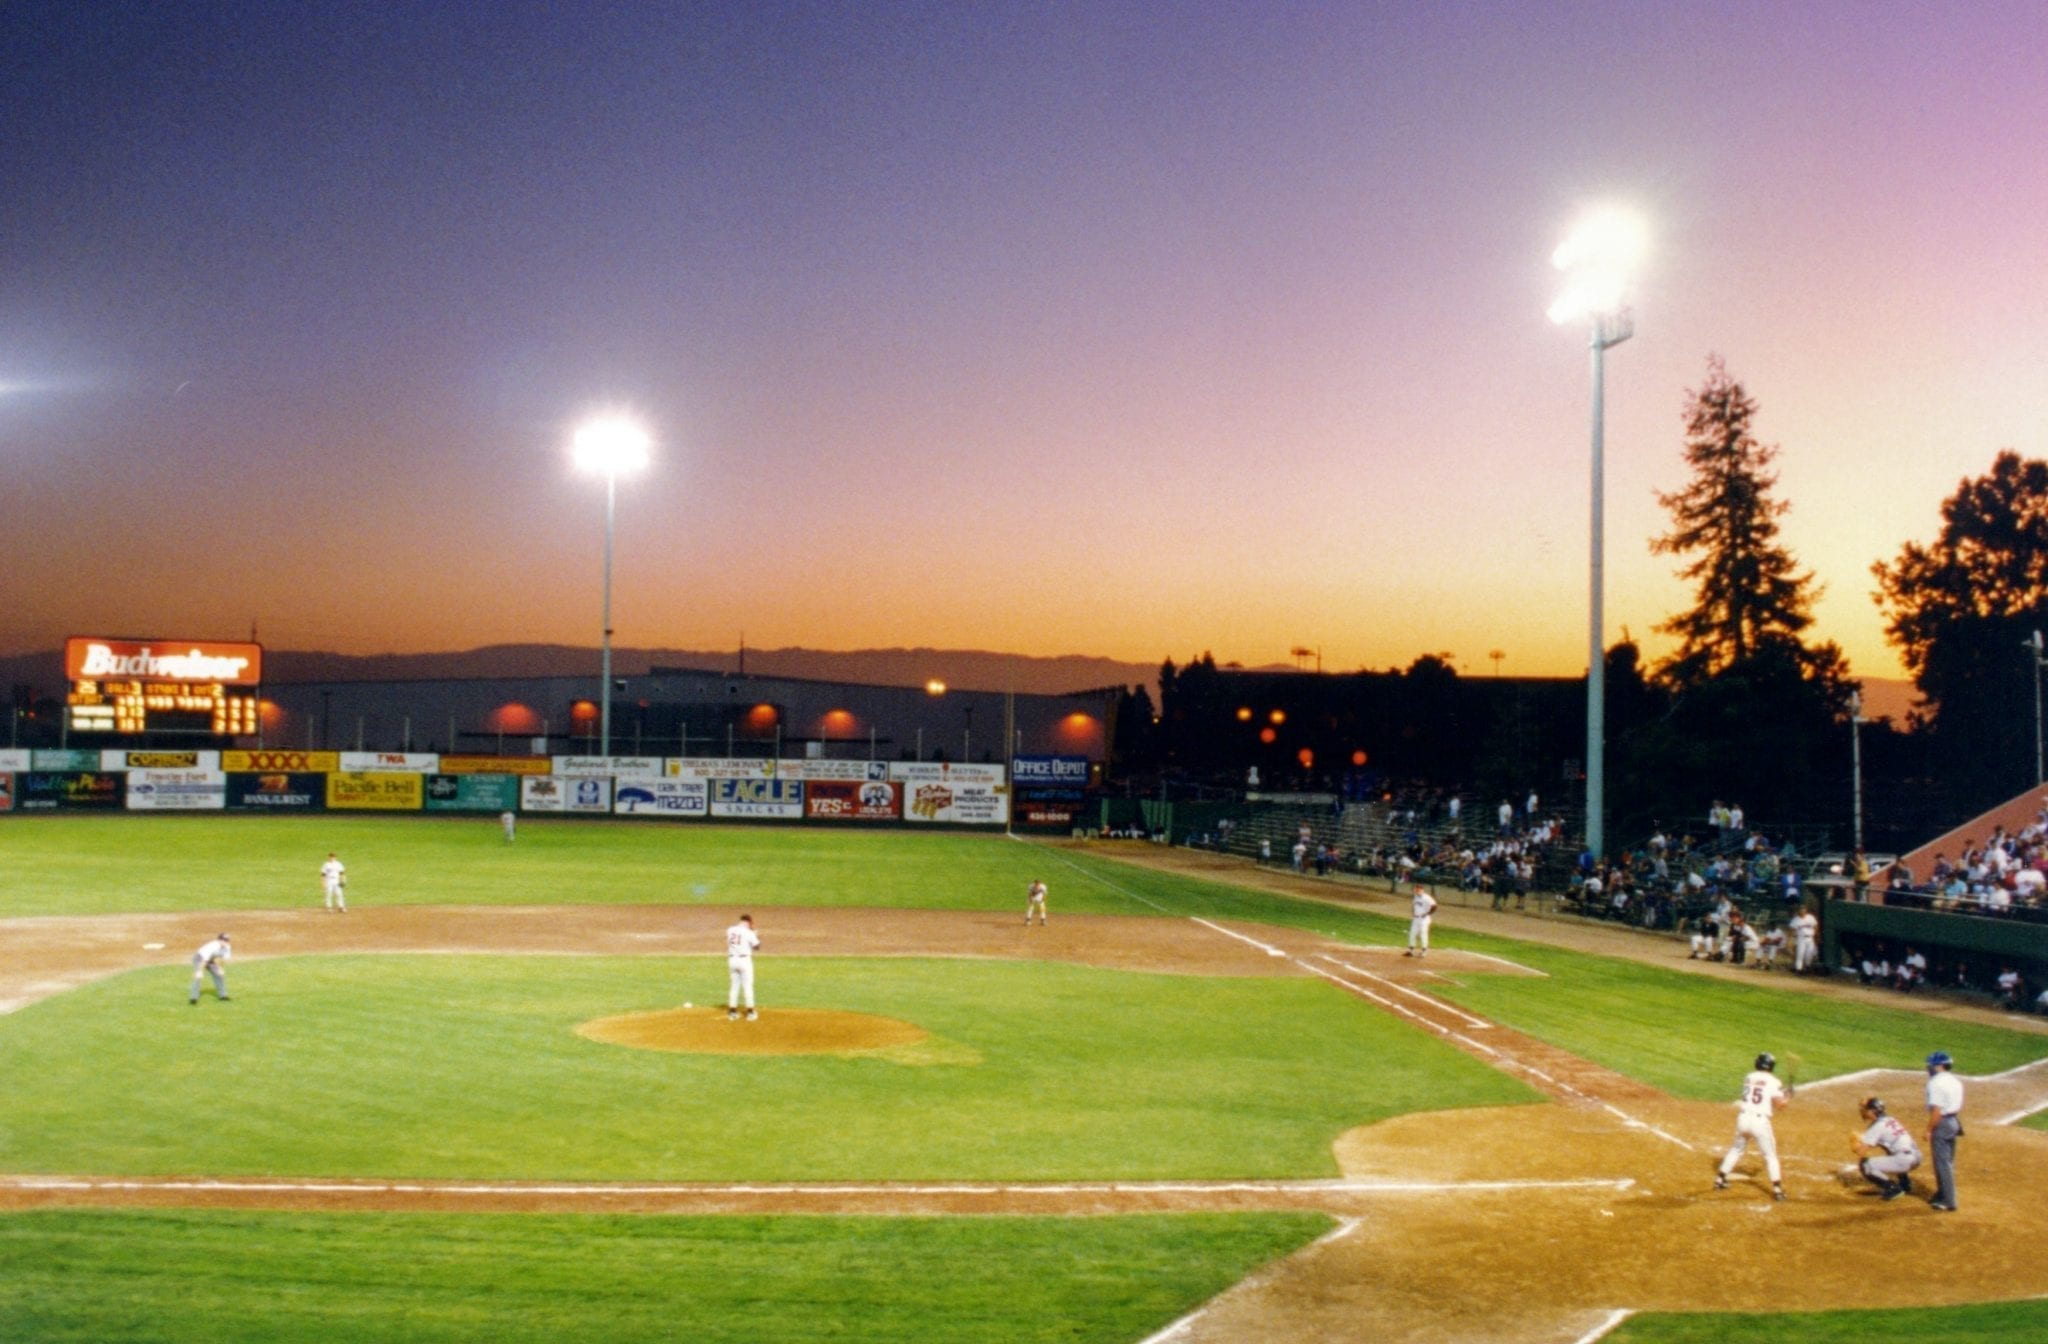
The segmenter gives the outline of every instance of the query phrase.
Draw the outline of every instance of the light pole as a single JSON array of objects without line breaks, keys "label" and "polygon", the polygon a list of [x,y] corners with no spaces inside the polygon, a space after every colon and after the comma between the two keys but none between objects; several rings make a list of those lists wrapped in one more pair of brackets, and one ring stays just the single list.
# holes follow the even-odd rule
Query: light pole
[{"label": "light pole", "polygon": [[1586,835],[1588,851],[1598,858],[1604,850],[1604,352],[1633,335],[1633,316],[1625,301],[1630,277],[1645,249],[1646,236],[1641,221],[1632,214],[1607,207],[1587,214],[1552,256],[1553,266],[1567,275],[1566,289],[1548,312],[1553,322],[1588,321],[1591,359],[1589,634],[1586,733]]},{"label": "light pole", "polygon": [[1849,704],[1851,715],[1852,739],[1852,813],[1853,847],[1858,853],[1864,849],[1863,796],[1860,755],[1860,727],[1865,721],[1861,713],[1861,695],[1859,690],[1851,693]]},{"label": "light pole", "polygon": [[2044,649],[2043,632],[2037,629],[2033,633],[2031,639],[2023,642],[2022,646],[2031,650],[2034,667],[2034,690],[2036,729],[2036,763],[2037,785],[2048,782],[2048,771],[2044,771],[2043,730],[2042,671],[2044,662],[2048,662],[2048,649]]},{"label": "light pole", "polygon": [[606,484],[600,708],[600,755],[609,758],[612,681],[611,643],[612,633],[611,599],[615,520],[616,483],[619,476],[643,469],[649,461],[650,441],[645,430],[626,418],[612,417],[588,423],[574,434],[573,455],[576,468],[587,473],[602,474]]}]

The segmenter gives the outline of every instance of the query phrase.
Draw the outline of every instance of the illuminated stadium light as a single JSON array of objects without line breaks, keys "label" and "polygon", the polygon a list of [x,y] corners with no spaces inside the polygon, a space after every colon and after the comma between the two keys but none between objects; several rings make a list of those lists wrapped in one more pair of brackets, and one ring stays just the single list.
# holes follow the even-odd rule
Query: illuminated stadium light
[{"label": "illuminated stadium light", "polygon": [[600,756],[610,756],[611,698],[613,690],[611,599],[617,481],[620,475],[637,473],[649,464],[652,442],[644,427],[624,416],[607,416],[585,424],[575,432],[572,442],[572,459],[579,470],[604,476],[606,487],[602,639],[600,694]]}]

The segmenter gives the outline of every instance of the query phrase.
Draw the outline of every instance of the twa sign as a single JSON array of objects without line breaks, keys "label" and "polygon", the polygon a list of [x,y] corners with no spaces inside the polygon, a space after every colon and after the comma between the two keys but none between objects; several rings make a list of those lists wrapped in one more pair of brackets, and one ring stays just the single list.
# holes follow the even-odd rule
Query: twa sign
[{"label": "twa sign", "polygon": [[65,641],[66,676],[71,681],[125,680],[260,686],[262,647],[255,644],[168,640],[131,641],[76,636]]}]

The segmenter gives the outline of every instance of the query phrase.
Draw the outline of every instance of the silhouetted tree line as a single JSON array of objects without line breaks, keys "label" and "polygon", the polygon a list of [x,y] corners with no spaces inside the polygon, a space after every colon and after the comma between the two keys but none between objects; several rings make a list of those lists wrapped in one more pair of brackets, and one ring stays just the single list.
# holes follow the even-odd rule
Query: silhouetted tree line
[{"label": "silhouetted tree line", "polygon": [[[1609,832],[1623,846],[1660,825],[1698,827],[1714,799],[1736,802],[1765,826],[1824,823],[1847,845],[1852,807],[1851,722],[1859,707],[1839,647],[1810,638],[1816,586],[1783,543],[1778,522],[1790,506],[1775,497],[1777,447],[1755,437],[1756,400],[1712,358],[1703,385],[1687,393],[1683,455],[1689,474],[1684,488],[1659,497],[1672,522],[1652,551],[1677,558],[1694,600],[1658,627],[1678,642],[1668,659],[1649,667],[1629,636],[1606,652]],[[1447,654],[1424,654],[1406,668],[1332,675],[1219,668],[1210,654],[1161,668],[1159,705],[1141,687],[1124,696],[1114,733],[1114,772],[1127,779],[1240,783],[1254,766],[1265,788],[1456,791],[1481,808],[1535,790],[1558,804],[1579,805],[1584,725],[1584,679],[1460,678]],[[1873,849],[1901,849],[2036,782],[2036,631],[2048,631],[2048,464],[2003,451],[1985,476],[1964,480],[1942,505],[1940,534],[1873,565],[1876,601],[1922,699],[1905,723],[1864,721],[1861,730],[1865,841]]]}]

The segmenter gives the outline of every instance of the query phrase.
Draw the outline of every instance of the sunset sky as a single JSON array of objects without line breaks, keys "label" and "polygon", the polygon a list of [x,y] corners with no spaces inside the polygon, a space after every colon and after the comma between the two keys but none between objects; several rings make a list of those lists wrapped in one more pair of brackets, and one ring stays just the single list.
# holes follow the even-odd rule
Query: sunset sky
[{"label": "sunset sky", "polygon": [[1643,637],[1688,596],[1647,542],[1667,524],[1653,493],[1682,485],[1681,409],[1715,352],[1761,402],[1760,435],[1780,445],[1786,543],[1826,587],[1818,622],[1864,675],[1899,675],[1870,596],[1869,564],[1937,531],[1939,501],[2004,448],[2048,456],[2047,9],[2031,4],[362,4],[118,5],[33,0],[0,8],[0,238],[0,654],[54,647],[69,633],[244,638],[253,619],[269,647],[372,652],[598,640],[604,486],[570,470],[568,437],[596,409],[630,409],[656,437],[654,467],[619,487],[615,624],[622,645],[928,646],[1281,663],[1301,644],[1338,670],[1446,652],[1471,673],[1579,675],[1586,651],[1588,366],[1584,330],[1551,325],[1552,252],[1583,205],[1627,201],[1649,220],[1653,248],[1635,297],[1637,336],[1608,355],[1608,630]]}]

